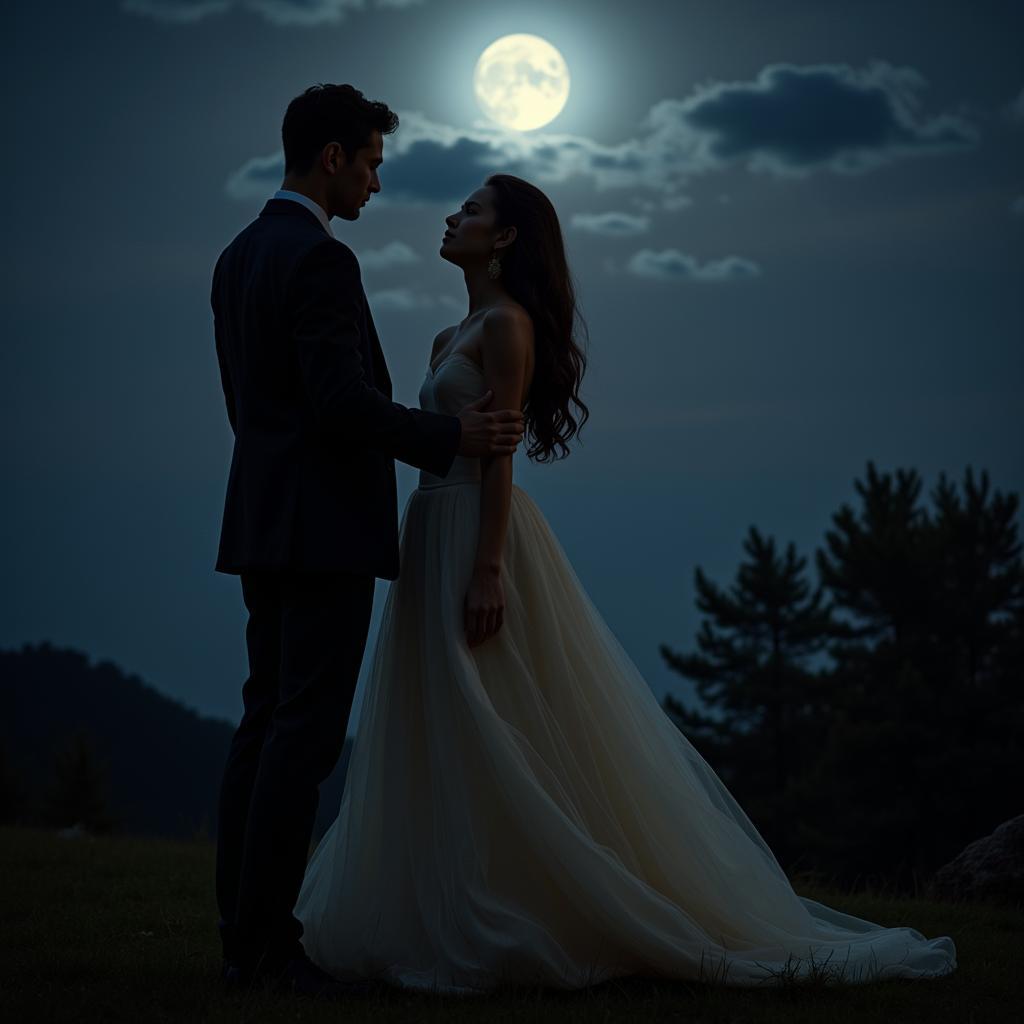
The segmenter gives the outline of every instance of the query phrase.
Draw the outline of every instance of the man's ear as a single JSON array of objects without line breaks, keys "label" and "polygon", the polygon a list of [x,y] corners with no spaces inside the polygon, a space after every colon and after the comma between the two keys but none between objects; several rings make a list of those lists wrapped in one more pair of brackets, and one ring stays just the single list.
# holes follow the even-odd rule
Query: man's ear
[{"label": "man's ear", "polygon": [[340,144],[336,142],[330,142],[322,149],[320,157],[320,161],[322,169],[329,174],[334,174],[341,170],[345,166],[346,160],[346,154]]}]

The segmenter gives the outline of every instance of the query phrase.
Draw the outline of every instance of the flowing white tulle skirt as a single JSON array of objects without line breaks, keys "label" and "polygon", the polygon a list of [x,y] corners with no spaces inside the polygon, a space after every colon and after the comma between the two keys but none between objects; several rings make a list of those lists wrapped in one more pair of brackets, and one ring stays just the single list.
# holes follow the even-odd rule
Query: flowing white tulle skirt
[{"label": "flowing white tulle skirt", "polygon": [[472,650],[465,643],[463,603],[475,555],[479,518],[480,484],[459,483],[413,491],[402,518],[401,575],[389,588],[338,815],[311,856],[296,909],[309,957],[338,978],[373,976],[400,986],[444,992],[486,992],[507,983],[573,989],[629,974],[750,985],[810,975],[846,982],[943,976],[956,968],[956,951],[951,937],[926,938],[912,927],[883,927],[797,895],[764,840],[710,767],[669,718],[586,594],[535,502],[513,485],[502,579],[506,601],[504,624],[495,636]]}]

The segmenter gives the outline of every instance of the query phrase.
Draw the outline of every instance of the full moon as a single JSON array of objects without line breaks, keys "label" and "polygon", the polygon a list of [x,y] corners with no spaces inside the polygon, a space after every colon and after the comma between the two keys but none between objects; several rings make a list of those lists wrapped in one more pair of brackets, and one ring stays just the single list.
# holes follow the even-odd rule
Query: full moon
[{"label": "full moon", "polygon": [[543,38],[530,34],[515,34],[502,37],[487,47],[478,59],[474,73],[474,89],[479,105],[485,114],[506,128],[523,131],[543,126],[553,120],[563,108],[568,97],[570,80],[567,66],[560,52]]}]

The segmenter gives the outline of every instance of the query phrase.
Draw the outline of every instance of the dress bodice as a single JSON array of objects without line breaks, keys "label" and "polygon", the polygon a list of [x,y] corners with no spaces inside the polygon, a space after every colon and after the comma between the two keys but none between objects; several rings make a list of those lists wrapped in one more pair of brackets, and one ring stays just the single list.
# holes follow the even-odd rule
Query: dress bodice
[{"label": "dress bodice", "polygon": [[[456,351],[443,358],[435,369],[428,369],[419,393],[419,407],[424,410],[449,415],[456,415],[469,403],[480,397],[484,390],[481,370],[477,363],[465,353]],[[439,477],[424,470],[420,470],[419,485],[421,489],[467,483],[479,483],[481,479],[481,466],[479,457],[466,457],[457,455],[446,477]]]}]

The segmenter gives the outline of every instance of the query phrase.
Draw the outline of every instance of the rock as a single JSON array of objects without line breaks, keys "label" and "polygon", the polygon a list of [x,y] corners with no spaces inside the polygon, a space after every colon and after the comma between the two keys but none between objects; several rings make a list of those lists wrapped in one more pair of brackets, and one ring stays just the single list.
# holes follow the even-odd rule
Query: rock
[{"label": "rock", "polygon": [[935,873],[928,886],[928,895],[933,899],[981,901],[1019,907],[1024,901],[1024,814],[1002,823],[989,835],[972,842],[956,857]]}]

